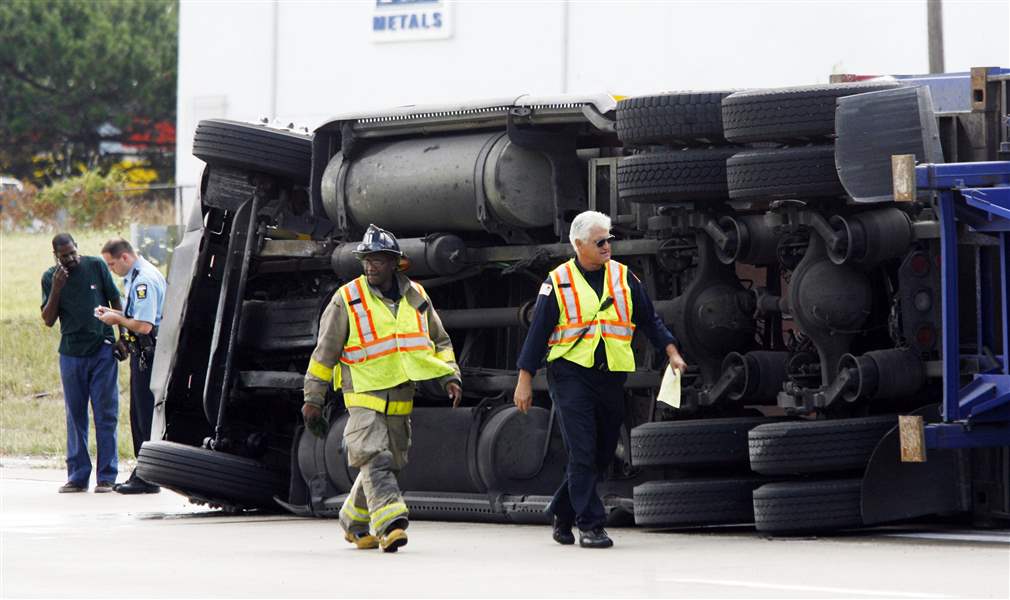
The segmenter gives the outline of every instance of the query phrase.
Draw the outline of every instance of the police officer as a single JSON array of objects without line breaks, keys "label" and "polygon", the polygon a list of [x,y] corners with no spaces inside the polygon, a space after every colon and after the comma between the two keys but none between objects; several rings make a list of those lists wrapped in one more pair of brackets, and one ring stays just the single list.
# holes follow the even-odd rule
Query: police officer
[{"label": "police officer", "polygon": [[659,319],[640,281],[622,264],[611,259],[611,219],[600,212],[585,211],[572,221],[570,239],[577,256],[553,270],[540,289],[529,331],[518,360],[519,375],[513,402],[524,413],[532,404],[532,379],[547,354],[547,378],[568,454],[566,474],[547,509],[553,516],[553,539],[562,545],[574,544],[573,524],[580,529],[580,547],[605,548],[614,545],[604,529],[605,511],[595,486],[613,459],[624,414],[624,384],[628,372],[636,370],[631,341],[636,328],[643,331],[655,347],[666,354],[672,369],[682,371],[686,366],[677,349],[675,339]]},{"label": "police officer", "polygon": [[397,272],[403,256],[394,235],[371,224],[353,254],[362,261],[364,275],[340,287],[321,316],[317,345],[311,357],[305,379],[303,415],[307,428],[318,436],[324,435],[327,427],[321,412],[328,386],[341,390],[349,415],[344,434],[349,465],[361,469],[339,515],[346,541],[361,549],[381,548],[392,553],[407,543],[408,511],[398,487],[395,474],[406,465],[411,433],[409,420],[417,381],[437,379],[456,408],[462,398],[461,379],[449,337],[422,286]]},{"label": "police officer", "polygon": [[[166,288],[166,282],[159,270],[145,259],[137,254],[129,242],[121,238],[112,238],[103,247],[101,253],[110,270],[123,278],[126,298],[124,312],[104,311],[98,317],[106,324],[120,326],[121,340],[125,340],[130,356],[131,381],[130,386],[130,418],[134,452],[137,457],[143,443],[150,439],[154,405],[154,397],[150,388],[151,370],[158,330],[161,321]],[[125,494],[158,493],[160,488],[139,478],[135,468],[127,481],[116,486],[115,491]]]}]

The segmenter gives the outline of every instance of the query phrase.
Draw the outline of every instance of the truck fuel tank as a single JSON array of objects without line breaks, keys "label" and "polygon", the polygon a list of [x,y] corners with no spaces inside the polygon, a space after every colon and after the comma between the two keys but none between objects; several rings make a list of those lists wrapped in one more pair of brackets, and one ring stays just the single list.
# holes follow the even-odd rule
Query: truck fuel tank
[{"label": "truck fuel tank", "polygon": [[322,177],[321,188],[324,208],[329,218],[343,228],[350,228],[350,222],[362,227],[372,223],[402,234],[442,231],[476,232],[488,230],[484,223],[494,221],[522,229],[546,227],[552,225],[554,214],[551,164],[546,154],[514,145],[502,131],[387,141],[372,143],[353,159],[338,153],[332,157]]}]

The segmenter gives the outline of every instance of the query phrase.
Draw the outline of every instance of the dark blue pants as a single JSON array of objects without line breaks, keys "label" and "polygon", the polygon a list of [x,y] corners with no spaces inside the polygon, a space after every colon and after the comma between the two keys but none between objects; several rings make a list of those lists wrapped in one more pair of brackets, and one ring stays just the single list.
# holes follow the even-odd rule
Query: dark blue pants
[{"label": "dark blue pants", "polygon": [[623,386],[627,374],[585,368],[563,359],[550,362],[547,371],[550,394],[555,405],[568,455],[566,475],[547,509],[564,525],[574,524],[581,530],[589,530],[603,526],[606,518],[603,503],[596,490],[597,483],[605,474],[613,459],[624,417],[624,395]]},{"label": "dark blue pants", "polygon": [[150,439],[152,424],[154,404],[154,396],[150,388],[152,356],[148,356],[145,369],[141,370],[139,356],[136,352],[130,355],[130,414],[131,432],[135,457],[139,456],[142,443]]},{"label": "dark blue pants", "polygon": [[117,362],[114,358],[111,345],[103,344],[98,352],[88,357],[76,357],[60,355],[60,370],[66,407],[68,480],[82,487],[87,487],[92,469],[88,448],[88,405],[90,400],[95,423],[97,452],[97,471],[96,482],[115,482],[118,474],[117,428],[118,412],[118,375]]}]

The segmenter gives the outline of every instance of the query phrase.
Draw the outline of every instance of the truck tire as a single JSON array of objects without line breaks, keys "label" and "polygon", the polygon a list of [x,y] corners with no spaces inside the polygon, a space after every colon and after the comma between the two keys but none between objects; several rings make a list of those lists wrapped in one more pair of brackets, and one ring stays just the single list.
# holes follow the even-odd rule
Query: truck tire
[{"label": "truck tire", "polygon": [[721,466],[746,466],[748,462],[747,440],[749,431],[755,427],[774,421],[764,417],[735,417],[724,418],[655,422],[643,424],[631,430],[631,450],[632,464],[636,466],[666,466],[686,468]]},{"label": "truck tire", "polygon": [[822,532],[862,526],[861,505],[861,480],[857,478],[837,480],[769,483],[758,488],[753,492],[755,526],[758,531],[774,534],[798,534]]},{"label": "truck tire", "polygon": [[754,520],[752,492],[763,481],[753,478],[738,478],[734,479],[699,479],[652,481],[634,487],[634,516],[636,525],[656,527],[750,523]]},{"label": "truck tire", "polygon": [[728,196],[735,200],[830,197],[842,196],[846,193],[838,177],[834,160],[834,146],[830,144],[802,147],[754,150],[738,153],[727,159],[726,170]]},{"label": "truck tire", "polygon": [[146,481],[173,490],[195,501],[235,509],[261,509],[276,510],[280,508],[273,500],[274,494],[285,498],[289,481],[284,473],[269,468],[258,461],[221,452],[167,441],[148,441],[143,444],[137,460],[137,474]]},{"label": "truck tire", "polygon": [[359,470],[348,465],[346,444],[344,442],[344,433],[349,414],[345,411],[333,421],[325,439],[323,460],[328,478],[339,492],[348,493],[352,487]]},{"label": "truck tire", "polygon": [[725,98],[722,103],[722,117],[726,139],[732,142],[741,143],[819,138],[833,135],[835,131],[835,111],[837,98],[862,93],[878,91],[900,87],[898,82],[872,82],[868,81],[825,85],[818,85],[739,91]]},{"label": "truck tire", "polygon": [[307,185],[310,177],[311,163],[311,136],[249,123],[220,119],[200,120],[194,137],[193,154],[210,165],[226,166],[251,171],[261,172],[288,178],[298,184]]},{"label": "truck tire", "polygon": [[[522,413],[513,406],[508,406],[488,416],[480,432],[477,443],[476,461],[480,477],[485,489],[496,493],[551,495],[563,479],[567,457],[559,428],[555,425],[551,431],[546,431],[550,421],[550,411],[539,407],[531,407],[527,413]],[[544,450],[545,443],[549,443],[546,456]]]},{"label": "truck tire", "polygon": [[628,98],[617,102],[616,127],[618,136],[624,145],[639,145],[673,143],[688,143],[698,141],[710,143],[724,143],[721,102],[734,91],[713,91],[709,92],[677,92],[657,95]]},{"label": "truck tire", "polygon": [[773,475],[819,473],[863,469],[881,438],[897,424],[896,416],[880,416],[874,417],[816,421],[785,422],[762,425],[749,431],[749,452],[751,469],[757,473]]},{"label": "truck tire", "polygon": [[727,198],[726,169],[726,160],[737,151],[730,149],[702,149],[645,153],[626,157],[618,163],[617,172],[618,193],[621,198],[634,202],[655,202],[693,200],[721,200]]}]

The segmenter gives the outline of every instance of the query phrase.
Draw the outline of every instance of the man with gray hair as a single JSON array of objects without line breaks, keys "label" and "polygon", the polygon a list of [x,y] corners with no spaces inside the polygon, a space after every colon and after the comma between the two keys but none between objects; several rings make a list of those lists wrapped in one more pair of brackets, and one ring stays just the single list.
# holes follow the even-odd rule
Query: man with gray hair
[{"label": "man with gray hair", "polygon": [[613,459],[624,414],[624,385],[628,372],[636,370],[631,343],[634,331],[641,328],[655,347],[667,355],[671,369],[682,371],[687,367],[676,346],[676,340],[655,313],[652,303],[639,280],[625,265],[611,259],[611,219],[595,210],[579,214],[572,222],[569,236],[577,257],[555,268],[540,288],[530,328],[518,361],[519,375],[513,403],[525,414],[532,404],[532,379],[546,355],[549,392],[560,417],[559,421],[568,456],[566,475],[547,509],[553,516],[553,540],[564,545],[574,544],[573,524],[580,528],[580,547],[605,548],[614,545],[604,529],[605,511],[595,486]]}]

